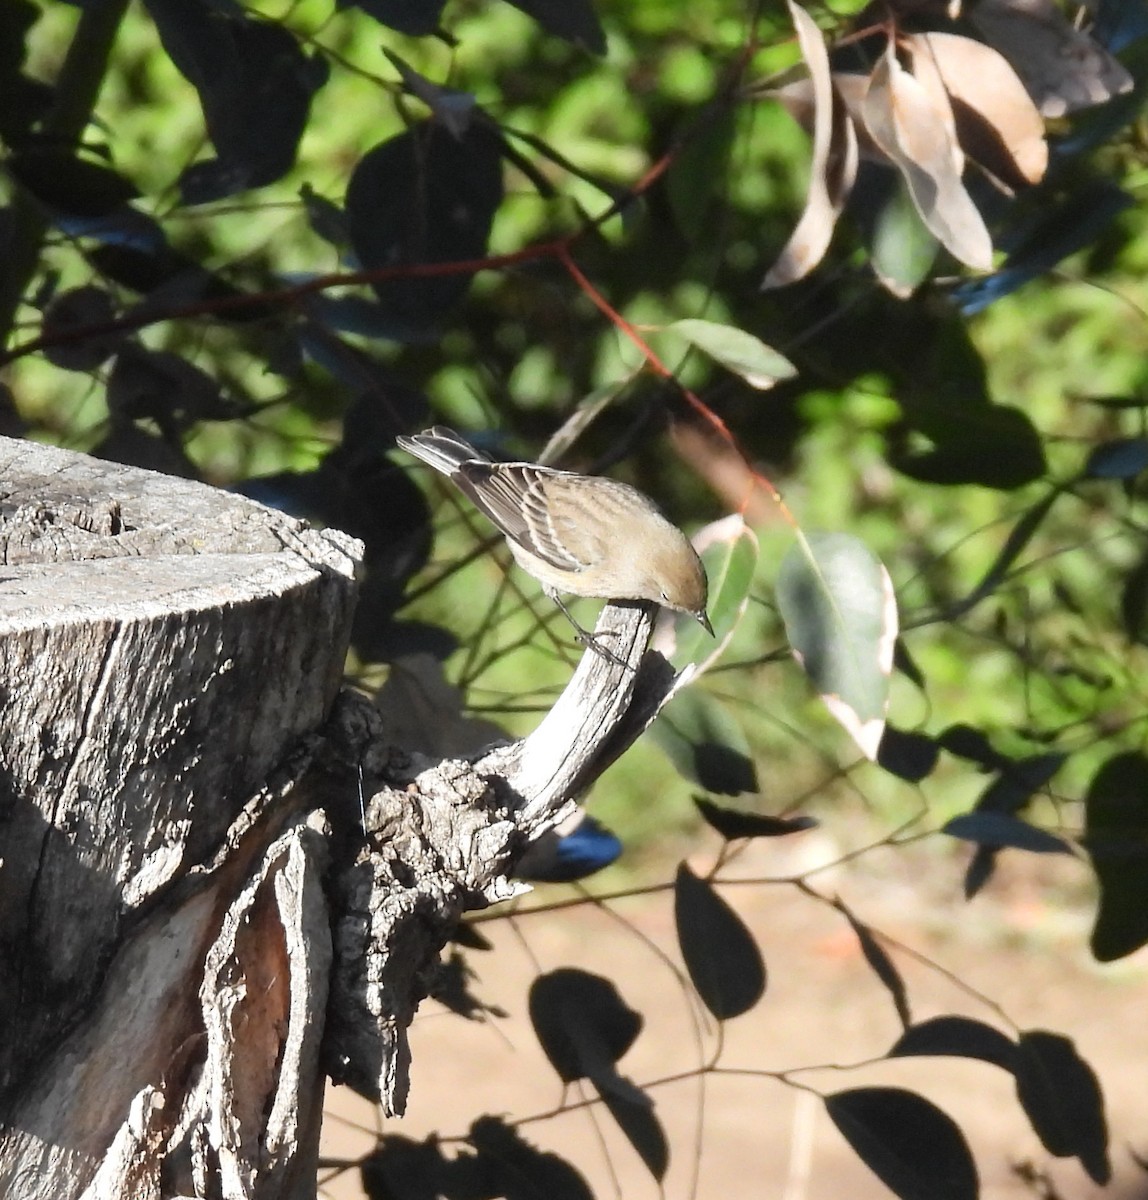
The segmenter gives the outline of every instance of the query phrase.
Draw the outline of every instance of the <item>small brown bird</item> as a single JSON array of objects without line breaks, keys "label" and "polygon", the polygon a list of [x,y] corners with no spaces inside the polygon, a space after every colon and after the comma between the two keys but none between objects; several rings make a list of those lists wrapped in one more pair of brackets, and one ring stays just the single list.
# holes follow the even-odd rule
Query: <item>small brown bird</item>
[{"label": "small brown bird", "polygon": [[652,501],[634,487],[604,477],[588,476],[525,462],[495,462],[449,428],[437,426],[417,435],[396,438],[399,446],[448,477],[505,536],[515,561],[542,585],[583,637],[593,640],[572,617],[558,593],[612,600],[643,600],[692,615],[712,635],[707,612],[707,580],[702,563],[687,538],[661,514]]}]

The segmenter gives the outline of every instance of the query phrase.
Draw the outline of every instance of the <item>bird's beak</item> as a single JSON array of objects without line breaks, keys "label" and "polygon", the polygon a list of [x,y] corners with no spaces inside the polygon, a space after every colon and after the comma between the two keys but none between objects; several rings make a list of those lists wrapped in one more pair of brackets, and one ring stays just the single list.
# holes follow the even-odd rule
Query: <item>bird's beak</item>
[{"label": "bird's beak", "polygon": [[706,612],[695,613],[695,617],[709,635],[713,638],[714,632],[711,623]]}]

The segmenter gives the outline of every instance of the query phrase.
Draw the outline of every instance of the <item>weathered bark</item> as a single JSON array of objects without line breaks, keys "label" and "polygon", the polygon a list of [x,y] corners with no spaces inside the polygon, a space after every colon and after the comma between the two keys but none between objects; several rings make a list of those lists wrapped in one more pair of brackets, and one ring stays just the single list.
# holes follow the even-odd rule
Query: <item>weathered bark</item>
[{"label": "weathered bark", "polygon": [[644,653],[652,616],[643,606],[608,605],[598,626],[621,662],[588,652],[555,709],[530,738],[462,760],[435,761],[391,744],[378,709],[339,685],[353,607],[357,543],[212,488],[0,439],[0,1195],[13,1198],[313,1196],[324,1071],[401,1112],[408,1084],[407,1027],[459,915],[515,893],[507,873],[525,846],[567,814],[575,798],[650,720],[674,682],[665,660]]}]

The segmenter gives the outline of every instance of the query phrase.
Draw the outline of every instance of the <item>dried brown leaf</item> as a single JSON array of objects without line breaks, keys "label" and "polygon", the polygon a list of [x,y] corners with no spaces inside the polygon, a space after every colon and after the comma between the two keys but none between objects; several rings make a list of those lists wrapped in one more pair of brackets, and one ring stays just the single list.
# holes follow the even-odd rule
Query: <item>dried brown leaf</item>
[{"label": "dried brown leaf", "polygon": [[913,73],[920,80],[938,78],[949,98],[956,125],[956,135],[965,154],[1011,188],[1040,181],[1047,169],[1048,151],[1043,122],[1038,109],[1008,61],[995,49],[968,37],[936,32],[910,35],[903,39],[912,59]]},{"label": "dried brown leaf", "polygon": [[1045,118],[1058,117],[1101,103],[1132,88],[1134,80],[1123,65],[1087,34],[1073,27],[1051,0],[981,0],[969,9],[969,17],[980,34],[1010,62],[1041,114]]},{"label": "dried brown leaf", "polygon": [[810,72],[813,107],[813,149],[809,188],[805,208],[789,241],[763,280],[763,290],[787,285],[804,277],[818,265],[828,248],[836,221],[854,181],[857,167],[857,146],[855,132],[840,103],[835,99],[828,54],[822,34],[813,19],[792,0],[787,0],[802,52]]},{"label": "dried brown leaf", "polygon": [[889,156],[905,178],[912,200],[927,227],[958,260],[977,269],[990,269],[992,259],[992,242],[983,220],[964,187],[955,163],[953,140],[946,126],[944,113],[937,108],[925,87],[899,65],[892,43],[875,67],[861,108],[865,125],[877,145]]}]

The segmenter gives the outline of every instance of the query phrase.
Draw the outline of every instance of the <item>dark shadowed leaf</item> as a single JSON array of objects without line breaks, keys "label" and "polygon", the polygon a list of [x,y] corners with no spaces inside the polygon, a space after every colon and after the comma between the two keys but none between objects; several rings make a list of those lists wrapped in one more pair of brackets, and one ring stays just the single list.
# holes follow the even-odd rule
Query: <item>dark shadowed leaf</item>
[{"label": "dark shadowed leaf", "polygon": [[766,970],[759,948],[741,919],[708,882],[697,878],[683,862],[678,868],[675,885],[675,920],[679,944],[692,982],[704,1004],[717,1019],[724,1020],[740,1015],[754,1006],[763,994],[766,986]]},{"label": "dark shadowed leaf", "polygon": [[757,791],[757,777],[745,735],[740,725],[720,701],[695,686],[679,692],[662,711],[650,731],[650,735],[684,777],[709,791],[724,795]]},{"label": "dark shadowed leaf", "polygon": [[825,1097],[826,1108],[831,1120],[865,1164],[902,1200],[976,1200],[979,1193],[978,1173],[962,1132],[949,1116],[919,1095],[901,1089],[874,1087],[839,1092]]},{"label": "dark shadowed leaf", "polygon": [[1148,619],[1148,554],[1133,565],[1125,577],[1121,594],[1121,614],[1125,633],[1130,641],[1144,644]]},{"label": "dark shadowed leaf", "polygon": [[446,0],[336,0],[337,9],[355,7],[365,12],[384,25],[410,36],[423,36],[434,32],[438,26]]},{"label": "dark shadowed leaf", "polygon": [[326,82],[328,68],[321,57],[307,58],[295,36],[284,26],[250,16],[237,5],[225,11],[210,0],[147,0],[146,4],[170,60],[198,92],[209,137],[218,157],[214,160],[192,164],[180,177],[184,203],[199,204],[275,181],[290,169],[309,116],[312,95]]},{"label": "dark shadowed leaf", "polygon": [[908,1027],[888,1053],[888,1057],[927,1056],[947,1056],[977,1059],[1009,1070],[1013,1069],[1016,1047],[1014,1042],[994,1027],[968,1017],[947,1014]]},{"label": "dark shadowed leaf", "polygon": [[[501,140],[497,134],[476,121],[459,138],[437,123],[428,120],[368,150],[355,169],[346,194],[347,227],[354,252],[364,269],[396,269],[480,260],[485,253],[492,220],[502,198]],[[415,269],[406,276],[372,283],[381,305],[414,332],[437,324],[469,288],[472,272],[419,276]]]},{"label": "dark shadowed leaf", "polygon": [[1148,758],[1137,752],[1125,752],[1109,758],[1092,779],[1085,800],[1085,829],[1083,841],[1099,883],[1099,904],[1091,939],[1091,951],[1099,961],[1106,962],[1121,958],[1148,943]]},{"label": "dark shadowed leaf", "polygon": [[108,379],[106,395],[109,412],[119,421],[153,419],[166,431],[197,420],[226,419],[238,414],[223,398],[219,386],[206,372],[173,352],[154,350],[128,341],[121,346]]},{"label": "dark shadowed leaf", "polygon": [[611,1114],[654,1178],[660,1181],[664,1177],[669,1161],[668,1143],[651,1101],[640,1103],[615,1094],[605,1093],[603,1099]]},{"label": "dark shadowed leaf", "polygon": [[421,1142],[400,1135],[386,1134],[381,1137],[375,1149],[360,1163],[360,1180],[367,1200],[387,1200],[396,1195],[406,1195],[432,1197],[446,1194],[453,1164],[433,1137]]},{"label": "dark shadowed leaf", "polygon": [[834,905],[845,917],[859,941],[864,957],[871,968],[890,993],[902,1025],[907,1029],[911,1023],[911,1016],[905,986],[900,974],[892,960],[868,927],[858,920],[841,900],[836,899]]},{"label": "dark shadowed leaf", "polygon": [[883,729],[897,628],[897,612],[891,582],[882,564],[862,542],[846,534],[820,533],[801,537],[784,557],[777,580],[777,598],[791,647],[831,713],[843,725],[868,757],[875,758]]},{"label": "dark shadowed leaf", "polygon": [[52,87],[23,73],[21,69],[26,57],[25,36],[42,14],[42,7],[28,0],[7,0],[0,7],[0,96],[4,96],[0,108],[0,139],[10,147],[18,144],[32,125],[41,119],[50,107],[55,93]]},{"label": "dark shadowed leaf", "polygon": [[590,815],[583,815],[579,825],[563,835],[551,830],[532,842],[514,868],[514,877],[534,882],[568,883],[587,878],[615,862],[622,855],[623,845],[617,836]]},{"label": "dark shadowed leaf", "polygon": [[1010,491],[1041,477],[1046,471],[1043,443],[1030,418],[1018,409],[1003,404],[926,402],[918,396],[907,410],[905,421],[889,432],[889,460],[894,467],[913,479],[923,482],[951,485],[971,483]]},{"label": "dark shadowed leaf", "polygon": [[711,827],[728,840],[759,837],[777,837],[804,831],[815,827],[819,824],[815,818],[803,815],[789,817],[755,813],[720,806],[702,796],[694,795],[692,799],[700,814]]},{"label": "dark shadowed leaf", "polygon": [[1122,211],[1134,203],[1130,195],[1108,180],[1090,180],[1061,202],[1050,201],[1037,206],[1036,216],[1006,260],[1001,269],[987,276],[962,282],[951,293],[963,314],[972,315],[1026,283],[1050,270],[1065,257],[1094,242],[1110,222]]},{"label": "dark shadowed leaf", "polygon": [[1090,1177],[1098,1184],[1107,1184],[1111,1173],[1108,1152],[1108,1137],[1103,1098],[1094,1071],[1078,1054],[1071,1040],[1058,1034],[1037,1030],[1021,1034],[1014,1067],[1019,1100],[1046,1150],[1057,1157],[1077,1157]]},{"label": "dark shadowed leaf", "polygon": [[530,989],[529,1010],[533,1027],[548,1058],[563,1081],[568,1082],[587,1077],[606,1091],[616,1075],[614,1065],[632,1045],[642,1027],[642,1016],[626,1005],[610,980],[573,968],[562,968],[537,977]]},{"label": "dark shadowed leaf", "polygon": [[55,365],[69,370],[88,371],[95,369],[114,353],[125,335],[121,333],[97,333],[88,337],[79,336],[84,330],[108,324],[116,317],[115,304],[110,294],[102,288],[89,285],[60,292],[45,309],[41,332],[45,338],[61,338],[58,343],[45,346],[45,357]]},{"label": "dark shadowed leaf", "polygon": [[940,747],[933,738],[917,732],[900,730],[890,725],[886,725],[878,751],[877,763],[891,773],[909,782],[918,782],[928,776],[935,767],[939,757]]},{"label": "dark shadowed leaf", "polygon": [[55,213],[84,217],[104,217],[119,210],[139,194],[135,186],[124,177],[106,166],[61,150],[41,148],[33,148],[9,154],[4,163],[6,172],[39,201]]},{"label": "dark shadowed leaf", "polygon": [[[521,1131],[510,1126],[503,1119],[486,1116],[472,1123],[467,1139],[477,1152],[485,1188],[481,1195],[496,1195],[510,1200],[593,1200],[593,1194],[587,1183],[574,1167],[556,1154],[540,1150],[525,1140]],[[472,1195],[478,1200],[479,1193],[467,1193],[452,1188],[446,1195],[463,1200]],[[399,1194],[406,1197],[411,1194],[404,1188]]]},{"label": "dark shadowed leaf", "polygon": [[1004,758],[997,776],[976,801],[976,811],[1009,814],[1014,814],[1024,808],[1035,793],[1046,785],[1065,762],[1067,755],[1060,753],[1050,753],[1013,760]]},{"label": "dark shadowed leaf", "polygon": [[925,676],[908,650],[903,639],[898,638],[894,651],[894,668],[907,678],[922,692],[926,691]]},{"label": "dark shadowed leaf", "polygon": [[995,869],[998,849],[980,844],[975,850],[965,874],[963,888],[966,899],[970,900],[981,890],[991,877]]},{"label": "dark shadowed leaf", "polygon": [[963,758],[985,768],[997,768],[1008,764],[1009,760],[992,746],[988,738],[982,731],[963,724],[956,724],[939,733],[937,740],[941,748],[958,757]]},{"label": "dark shadowed leaf", "polygon": [[606,38],[590,0],[509,0],[512,4],[531,17],[546,31],[584,48],[594,54],[604,54],[606,50]]},{"label": "dark shadowed leaf", "polygon": [[1089,455],[1084,471],[1085,476],[1096,479],[1132,479],[1148,466],[1148,440],[1141,438],[1126,438],[1106,442],[1094,448]]},{"label": "dark shadowed leaf", "polygon": [[949,820],[942,828],[942,833],[999,849],[1009,847],[1037,853],[1073,853],[1071,845],[1060,837],[1004,813],[991,811],[978,811],[960,815]]},{"label": "dark shadowed leaf", "polygon": [[384,47],[383,53],[399,73],[405,89],[429,107],[435,120],[456,137],[464,136],[477,110],[474,94],[436,83],[418,72],[397,54]]}]

